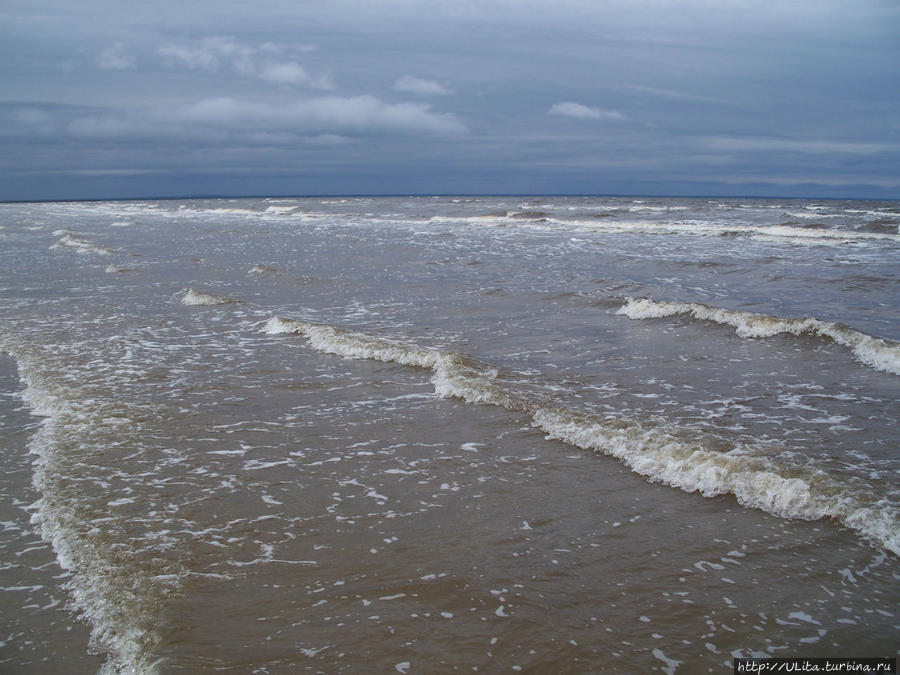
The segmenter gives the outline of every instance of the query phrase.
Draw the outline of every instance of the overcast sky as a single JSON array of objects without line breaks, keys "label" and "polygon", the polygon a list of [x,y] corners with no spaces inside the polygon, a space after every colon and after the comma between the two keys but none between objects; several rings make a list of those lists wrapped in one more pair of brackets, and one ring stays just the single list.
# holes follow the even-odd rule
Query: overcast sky
[{"label": "overcast sky", "polygon": [[546,194],[773,195],[900,198],[900,2],[893,0],[283,0],[243,1],[1,0],[0,11],[0,200],[206,195],[542,193]]}]

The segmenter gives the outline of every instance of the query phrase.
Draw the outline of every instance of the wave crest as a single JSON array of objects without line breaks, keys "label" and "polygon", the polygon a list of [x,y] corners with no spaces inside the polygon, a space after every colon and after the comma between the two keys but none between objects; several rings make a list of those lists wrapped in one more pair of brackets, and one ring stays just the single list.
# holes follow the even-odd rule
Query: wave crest
[{"label": "wave crest", "polygon": [[78,253],[84,255],[90,255],[92,254],[105,256],[114,253],[111,249],[98,245],[88,240],[76,236],[72,233],[67,231],[57,231],[53,234],[62,235],[60,238],[51,248],[56,249],[67,247],[72,248]]},{"label": "wave crest", "polygon": [[662,302],[644,298],[628,298],[625,304],[616,313],[635,319],[648,319],[684,315],[734,327],[738,336],[745,338],[765,338],[784,333],[796,335],[809,334],[827,338],[850,349],[858,361],[865,365],[890,374],[900,375],[900,342],[872,336],[842,324],[813,318],[782,318],[774,316],[718,308],[699,303]]},{"label": "wave crest", "polygon": [[219,296],[194,290],[188,287],[183,293],[181,300],[182,304],[190,306],[211,306],[227,304],[236,304],[240,302],[239,300],[224,296]]},{"label": "wave crest", "polygon": [[308,339],[312,347],[319,351],[351,358],[377,360],[433,370],[433,381],[437,395],[444,398],[459,398],[471,403],[486,403],[517,410],[527,410],[524,401],[517,400],[496,383],[498,371],[459,354],[376,337],[327,325],[303,322],[276,316],[270,319],[264,326],[264,332],[271,334],[282,334],[289,333],[301,335]]},{"label": "wave crest", "polygon": [[521,395],[504,383],[497,370],[462,355],[368,335],[331,326],[298,321],[275,316],[262,329],[269,334],[297,334],[306,337],[315,350],[352,358],[371,359],[430,369],[437,396],[458,398],[473,403],[494,405],[531,415],[533,425],[551,438],[585,450],[612,456],[624,462],[634,472],[659,482],[708,497],[731,493],[741,504],[787,518],[812,519],[831,517],[853,529],[900,556],[900,514],[888,503],[876,500],[865,490],[851,488],[824,472],[799,466],[784,466],[748,447],[731,445],[725,452],[707,449],[700,439],[685,439],[663,423],[638,421],[620,418],[598,419],[571,410],[551,407]]},{"label": "wave crest", "polygon": [[20,379],[25,386],[22,397],[35,414],[44,418],[29,442],[29,449],[35,456],[33,482],[41,496],[33,505],[32,521],[43,539],[53,547],[59,565],[71,574],[63,586],[72,598],[68,606],[90,625],[90,651],[109,655],[100,673],[155,673],[159,661],[155,654],[164,639],[165,623],[161,615],[164,603],[160,600],[180,594],[184,578],[182,565],[155,558],[156,568],[152,570],[142,561],[108,545],[97,533],[100,529],[120,526],[109,513],[98,511],[100,503],[110,504],[103,492],[90,504],[83,503],[71,485],[73,473],[81,475],[86,467],[95,468],[96,455],[108,451],[108,438],[97,431],[112,428],[133,433],[141,424],[129,417],[126,410],[114,402],[105,402],[60,379],[51,364],[28,349],[8,341],[0,333],[0,349],[16,360]]}]

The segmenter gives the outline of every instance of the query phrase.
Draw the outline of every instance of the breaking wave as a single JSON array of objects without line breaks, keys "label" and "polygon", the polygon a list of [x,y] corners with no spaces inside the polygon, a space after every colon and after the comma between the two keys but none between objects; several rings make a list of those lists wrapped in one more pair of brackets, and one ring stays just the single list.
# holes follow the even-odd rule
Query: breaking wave
[{"label": "breaking wave", "polygon": [[98,245],[85,239],[76,236],[72,233],[67,231],[56,231],[55,235],[62,235],[58,241],[51,247],[55,249],[67,247],[72,248],[81,255],[111,255],[113,252],[109,249]]},{"label": "breaking wave", "polygon": [[628,298],[625,305],[616,312],[633,319],[648,319],[684,315],[734,327],[738,336],[746,338],[763,338],[785,333],[796,335],[809,334],[830,339],[843,346],[850,348],[856,359],[865,365],[884,372],[900,375],[900,343],[888,339],[875,337],[836,322],[829,322],[814,318],[781,318],[774,316],[718,308],[699,303],[664,302],[641,298]]},{"label": "breaking wave", "polygon": [[765,225],[733,224],[704,220],[680,220],[666,221],[617,219],[615,212],[596,215],[589,219],[577,218],[563,218],[542,212],[523,212],[507,211],[473,216],[434,216],[429,220],[434,223],[460,223],[474,226],[521,227],[558,231],[577,231],[610,234],[639,234],[717,237],[724,236],[748,237],[753,239],[783,241],[800,245],[841,245],[848,242],[879,241],[891,241],[900,243],[900,236],[895,229],[885,230],[824,228],[785,224]]},{"label": "breaking wave", "polygon": [[239,300],[224,296],[219,296],[194,290],[189,288],[184,290],[181,299],[182,304],[190,306],[211,306],[227,304],[235,304],[240,302]]},{"label": "breaking wave", "polygon": [[[90,651],[109,655],[99,673],[155,673],[159,660],[153,655],[162,640],[164,622],[160,614],[164,599],[179,594],[183,580],[181,566],[160,564],[155,570],[149,570],[125,551],[110,545],[100,534],[117,526],[109,508],[109,494],[104,490],[94,499],[85,500],[82,491],[72,491],[72,480],[88,481],[82,474],[93,475],[98,457],[109,451],[107,432],[112,429],[125,433],[138,426],[116,402],[100,402],[95,395],[59,380],[52,365],[5,340],[0,334],[0,349],[16,360],[20,378],[25,387],[22,397],[35,414],[45,418],[29,442],[29,449],[35,456],[33,482],[40,495],[33,508],[32,520],[43,539],[52,545],[59,565],[71,575],[63,586],[71,598],[68,608],[77,612],[90,626]],[[103,477],[93,477],[94,481],[103,485]]]},{"label": "breaking wave", "polygon": [[856,489],[822,471],[789,464],[763,455],[747,445],[731,444],[727,450],[709,449],[698,434],[660,422],[632,420],[618,417],[596,418],[571,410],[550,406],[516,392],[512,386],[505,383],[497,370],[460,354],[377,337],[332,326],[304,322],[275,316],[262,329],[269,334],[302,334],[317,351],[360,359],[371,359],[429,369],[437,396],[458,398],[470,403],[495,405],[531,416],[533,426],[543,431],[548,438],[617,458],[635,472],[655,481],[708,497],[731,494],[743,505],[784,517],[812,520],[829,516],[878,544],[900,555],[900,513],[886,500],[879,500],[863,489]]}]

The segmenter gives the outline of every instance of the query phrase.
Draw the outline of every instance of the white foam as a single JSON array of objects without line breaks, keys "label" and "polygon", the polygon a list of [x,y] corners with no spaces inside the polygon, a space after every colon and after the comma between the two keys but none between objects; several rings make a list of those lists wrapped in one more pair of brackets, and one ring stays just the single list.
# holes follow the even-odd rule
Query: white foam
[{"label": "white foam", "polygon": [[685,314],[696,318],[734,327],[738,336],[746,338],[764,338],[784,333],[798,335],[805,333],[827,338],[850,349],[858,361],[865,365],[884,372],[900,375],[900,343],[883,338],[874,337],[840,323],[823,321],[815,318],[784,318],[747,312],[717,308],[699,303],[660,302],[644,298],[628,298],[625,305],[616,312],[634,319],[661,318]]},{"label": "white foam", "polygon": [[255,265],[248,270],[248,274],[265,275],[276,274],[281,271],[277,268],[272,266],[266,265]]},{"label": "white foam", "polygon": [[683,662],[669,658],[659,649],[654,648],[652,654],[666,665],[660,668],[662,671],[668,675],[673,675],[677,670],[677,669]]},{"label": "white foam", "polygon": [[[41,495],[33,507],[32,521],[43,539],[52,545],[60,567],[72,573],[64,587],[71,597],[70,608],[78,612],[91,626],[90,651],[109,655],[100,673],[155,673],[156,659],[153,655],[160,640],[157,630],[162,624],[160,599],[177,593],[181,583],[179,574],[164,573],[161,567],[153,575],[140,565],[131,565],[129,559],[97,545],[94,537],[99,520],[82,521],[84,511],[66,485],[74,448],[89,448],[94,441],[92,430],[107,428],[111,425],[134,425],[131,421],[102,406],[96,399],[59,380],[52,367],[26,351],[3,341],[0,334],[0,347],[17,361],[20,377],[26,387],[23,397],[35,413],[45,418],[29,443],[30,450],[35,456],[33,483]],[[130,500],[124,498],[106,503],[107,508],[128,504]]]},{"label": "white foam", "polygon": [[546,407],[522,397],[503,386],[496,371],[463,356],[323,325],[274,317],[263,326],[266,334],[303,334],[318,351],[354,358],[372,359],[431,369],[436,394],[442,397],[454,397],[473,403],[491,404],[532,415],[533,423],[552,439],[618,458],[636,473],[688,492],[697,492],[707,497],[731,493],[743,505],[788,518],[814,519],[832,517],[895,553],[900,554],[900,515],[896,507],[863,491],[853,491],[824,472],[795,466],[781,467],[765,457],[755,455],[751,448],[737,446],[729,452],[707,450],[658,423],[651,424],[620,418],[599,420],[566,409]]},{"label": "white foam", "polygon": [[885,233],[838,229],[816,229],[783,225],[759,226],[732,224],[724,224],[715,221],[687,220],[672,222],[660,222],[637,220],[628,221],[620,220],[562,220],[551,218],[547,222],[557,227],[575,228],[606,233],[672,235],[715,236],[744,236],[754,238],[789,242],[799,244],[834,245],[849,241],[871,241],[884,240],[900,242],[900,235]]},{"label": "white foam", "polygon": [[497,372],[461,355],[429,348],[424,348],[404,342],[375,337],[326,325],[297,321],[275,316],[265,324],[264,332],[271,334],[295,333],[305,336],[313,347],[320,351],[352,358],[372,359],[429,369],[434,373],[432,380],[437,394],[442,397],[457,397],[472,403],[488,403],[514,409],[522,409],[522,401],[517,401],[495,383]]},{"label": "white foam", "polygon": [[813,206],[807,206],[808,211],[796,212],[798,211],[788,211],[786,215],[801,219],[816,219],[835,218],[842,217],[842,214],[837,213],[827,214],[820,213],[819,211],[827,207]]},{"label": "white foam", "polygon": [[192,306],[211,306],[227,304],[234,304],[240,301],[229,297],[215,295],[198,291],[188,288],[183,293],[181,300],[182,304]]},{"label": "white foam", "polygon": [[70,247],[80,254],[85,255],[112,255],[112,250],[95,244],[85,239],[79,238],[68,232],[57,231],[56,235],[62,233],[61,237],[51,248],[57,248]]},{"label": "white foam", "polygon": [[283,214],[289,213],[300,207],[297,205],[292,206],[269,206],[265,209],[264,213]]},{"label": "white foam", "polygon": [[895,553],[900,554],[900,515],[895,507],[884,500],[876,502],[870,495],[845,489],[841,482],[821,471],[777,466],[768,458],[755,456],[745,448],[738,447],[727,453],[705,450],[694,444],[684,442],[662,428],[622,420],[596,421],[560,409],[540,409],[534,415],[535,424],[552,438],[619,458],[635,472],[660,482],[708,497],[725,494],[733,494],[741,504],[787,518],[814,519],[831,517],[855,529]]}]

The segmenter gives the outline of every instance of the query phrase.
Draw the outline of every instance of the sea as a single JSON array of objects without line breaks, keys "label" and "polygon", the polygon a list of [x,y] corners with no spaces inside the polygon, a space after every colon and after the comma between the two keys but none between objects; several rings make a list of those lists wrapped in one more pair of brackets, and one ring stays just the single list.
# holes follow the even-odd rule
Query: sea
[{"label": "sea", "polygon": [[900,201],[594,197],[361,197],[164,200],[1,204],[0,220],[0,671],[14,673],[485,673],[729,673],[736,657],[890,657],[900,648]]}]

